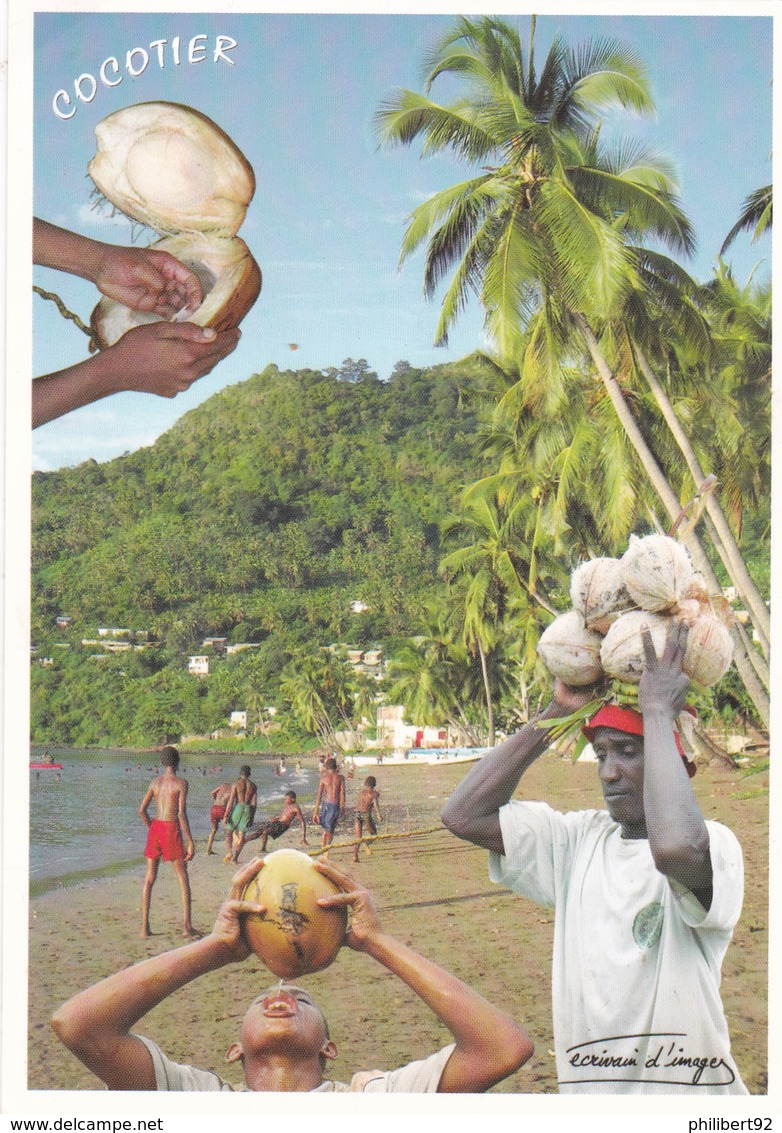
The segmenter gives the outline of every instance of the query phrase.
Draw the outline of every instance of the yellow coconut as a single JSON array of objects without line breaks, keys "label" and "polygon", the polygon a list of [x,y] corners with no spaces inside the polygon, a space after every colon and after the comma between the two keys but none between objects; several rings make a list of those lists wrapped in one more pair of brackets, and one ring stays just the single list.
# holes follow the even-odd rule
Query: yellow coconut
[{"label": "yellow coconut", "polygon": [[315,869],[312,859],[298,850],[282,849],[268,854],[260,871],[244,890],[243,899],[264,905],[266,910],[264,916],[252,914],[245,917],[244,934],[250,947],[272,973],[284,979],[289,979],[324,969],[332,963],[343,943],[347,927],[347,908],[325,909],[317,904],[318,899],[339,891],[333,883]]}]

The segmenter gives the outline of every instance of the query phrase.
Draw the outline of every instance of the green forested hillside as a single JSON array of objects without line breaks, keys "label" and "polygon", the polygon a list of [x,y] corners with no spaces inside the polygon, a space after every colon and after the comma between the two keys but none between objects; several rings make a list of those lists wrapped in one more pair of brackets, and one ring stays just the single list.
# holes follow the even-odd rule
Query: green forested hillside
[{"label": "green forested hillside", "polygon": [[[335,643],[392,648],[394,640],[418,631],[421,608],[437,586],[440,524],[464,485],[480,473],[477,415],[468,392],[481,382],[481,363],[471,359],[422,372],[399,363],[388,383],[379,381],[362,360],[328,372],[267,370],[220,392],[183,418],[152,446],[99,466],[96,462],[33,477],[32,740],[69,743],[153,743],[180,733],[209,731],[225,725],[230,710],[278,701],[280,672],[291,654]],[[203,681],[187,672],[187,655],[201,652],[208,635],[260,646],[216,661]],[[93,645],[99,627],[122,627],[159,644],[107,657]],[[72,619],[63,630],[55,622],[61,614]],[[368,608],[357,614],[350,605],[357,600]]]}]

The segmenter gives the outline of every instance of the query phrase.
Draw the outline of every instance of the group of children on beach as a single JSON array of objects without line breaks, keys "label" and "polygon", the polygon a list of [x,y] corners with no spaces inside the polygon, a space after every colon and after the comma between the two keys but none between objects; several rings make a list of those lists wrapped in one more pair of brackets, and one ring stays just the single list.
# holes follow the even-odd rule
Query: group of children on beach
[{"label": "group of children on beach", "polygon": [[[197,937],[191,918],[191,896],[186,863],[194,857],[195,849],[187,814],[188,781],[178,774],[179,752],[169,744],[161,752],[159,761],[164,770],[150,784],[140,806],[139,815],[148,827],[145,855],[147,866],[142,893],[142,937],[150,936],[149,913],[151,892],[156,880],[161,859],[171,863],[180,886],[183,910],[183,936]],[[279,839],[296,820],[301,828],[301,845],[307,845],[306,820],[293,790],[286,791],[281,812],[256,825],[257,785],[252,781],[250,765],[243,765],[235,782],[221,784],[212,791],[210,812],[211,828],[205,853],[211,856],[220,821],[225,827],[225,863],[236,864],[246,843],[261,839],[260,853],[265,853],[269,839]],[[322,761],[320,779],[312,819],[322,830],[321,851],[324,856],[332,842],[336,826],[346,809],[345,777],[333,757]],[[367,854],[371,852],[366,840],[377,836],[377,823],[382,822],[376,778],[368,775],[357,797],[355,811],[355,836],[353,860],[357,863],[362,843]],[[154,800],[156,813],[153,819],[147,811]]]}]

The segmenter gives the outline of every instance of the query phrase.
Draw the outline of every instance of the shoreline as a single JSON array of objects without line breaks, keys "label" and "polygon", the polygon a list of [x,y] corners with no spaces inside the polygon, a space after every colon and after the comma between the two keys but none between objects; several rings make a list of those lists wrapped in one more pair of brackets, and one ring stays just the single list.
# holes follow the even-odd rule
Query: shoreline
[{"label": "shoreline", "polygon": [[[371,853],[353,864],[351,847],[333,849],[331,857],[372,889],[384,928],[459,976],[492,1001],[502,1005],[530,1031],[537,1051],[529,1063],[492,1092],[556,1093],[550,997],[553,912],[489,883],[486,852],[454,839],[439,823],[442,804],[465,773],[464,765],[380,766],[377,771],[384,825]],[[28,1088],[38,1090],[87,1090],[101,1088],[96,1079],[58,1043],[48,1023],[52,1013],[69,996],[132,962],[181,945],[179,893],[172,871],[163,864],[152,897],[152,938],[139,939],[143,857],[116,877],[99,877],[31,898],[29,905],[29,999]],[[746,879],[744,910],[723,966],[722,993],[738,1067],[751,1094],[767,1090],[768,854],[768,773],[756,776],[752,795],[736,773],[714,761],[693,780],[705,818],[722,821],[736,832],[744,848]],[[329,969],[301,979],[322,1004],[341,1053],[331,1075],[342,1080],[360,1068],[395,1066],[436,1049],[448,1040],[443,1028],[412,993],[368,958],[344,948]],[[241,1070],[223,1063],[223,1053],[236,1037],[245,1006],[273,981],[254,956],[247,961],[199,979],[151,1012],[137,1029],[159,1043],[172,1058],[213,1069],[235,1085],[241,1081]],[[524,777],[525,797],[544,799],[563,811],[602,805],[595,768],[547,754]],[[204,856],[205,837],[199,835],[189,872],[193,894],[193,923],[208,932],[233,874],[220,855]],[[335,846],[353,837],[351,815],[338,826]],[[298,831],[293,829],[270,847],[299,846]],[[311,850],[319,841],[316,827],[308,835]],[[241,857],[249,861],[252,844]]]}]

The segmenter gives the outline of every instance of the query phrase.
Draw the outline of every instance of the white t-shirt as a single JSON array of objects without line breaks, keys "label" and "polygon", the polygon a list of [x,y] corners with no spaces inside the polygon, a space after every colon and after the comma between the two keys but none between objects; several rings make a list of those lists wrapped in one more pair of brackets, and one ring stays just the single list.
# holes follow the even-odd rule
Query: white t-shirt
[{"label": "white t-shirt", "polygon": [[707,821],[713,872],[713,899],[708,914],[690,892],[656,870],[647,839],[622,839],[621,828],[605,811],[556,812],[545,803],[513,801],[499,810],[505,855],[490,854],[490,879],[555,910],[552,976],[553,1021],[559,1086],[562,1093],[672,1093],[692,1096],[748,1093],[730,1054],[730,1040],[719,992],[722,962],[741,909],[743,894],[743,858],[738,841],[727,827]]},{"label": "white t-shirt", "polygon": [[[413,1062],[395,1071],[362,1071],[352,1077],[350,1084],[329,1080],[324,1082],[312,1092],[372,1092],[387,1093],[392,1092],[421,1093],[436,1092],[445,1066],[456,1045],[452,1044],[425,1059]],[[158,1091],[234,1091],[234,1087],[227,1083],[214,1072],[202,1070],[188,1065],[175,1063],[167,1057],[153,1041],[141,1035],[137,1035],[151,1053]]]}]

